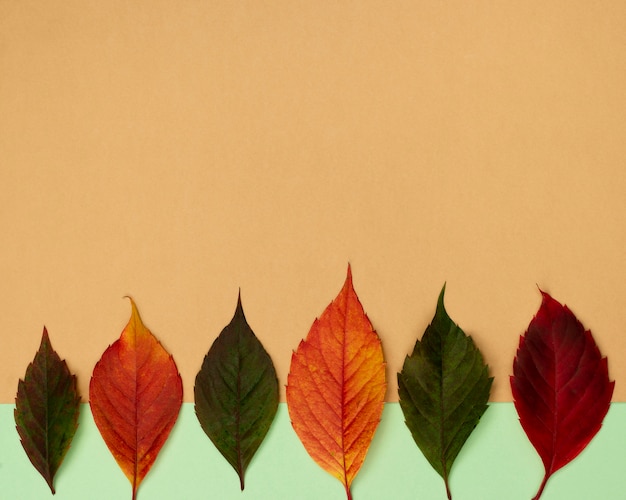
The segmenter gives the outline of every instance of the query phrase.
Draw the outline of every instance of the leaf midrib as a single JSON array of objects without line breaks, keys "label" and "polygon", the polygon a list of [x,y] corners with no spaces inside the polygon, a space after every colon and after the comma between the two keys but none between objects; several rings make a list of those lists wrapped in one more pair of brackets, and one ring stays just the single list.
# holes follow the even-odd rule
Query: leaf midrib
[{"label": "leaf midrib", "polygon": [[46,466],[48,477],[52,478],[51,477],[49,448],[50,434],[50,423],[49,419],[50,393],[48,385],[50,381],[48,375],[48,363],[47,352],[42,353],[43,359],[43,363],[44,367],[43,371],[45,382],[43,385],[45,393],[45,411],[44,409],[45,417],[45,446]]},{"label": "leaf midrib", "polygon": [[137,344],[136,325],[133,325],[135,329],[135,334],[133,335],[134,373],[134,386],[135,391],[134,400],[134,426],[135,436],[134,459],[133,490],[132,499],[135,500],[137,489],[137,479],[139,467],[138,468],[139,456],[139,426],[138,403],[139,392],[138,373],[139,369],[138,362]]},{"label": "leaf midrib", "polygon": [[346,366],[346,346],[347,342],[346,340],[348,308],[349,294],[347,294],[344,307],[343,316],[342,334],[343,334],[342,350],[341,379],[342,388],[341,393],[341,438],[342,460],[344,475],[344,482],[348,496],[350,496],[347,473],[345,439],[346,428],[344,427],[345,423],[345,418],[346,382],[345,378]]},{"label": "leaf midrib", "polygon": [[240,427],[241,423],[241,407],[242,403],[241,398],[241,371],[242,359],[240,347],[241,343],[238,330],[236,333],[237,337],[237,375],[236,398],[237,404],[235,412],[235,440],[237,459],[238,471],[240,478],[241,491],[244,489],[244,482],[241,443]]},{"label": "leaf midrib", "polygon": [[444,417],[445,412],[444,403],[444,379],[443,375],[444,369],[444,341],[443,337],[440,333],[438,336],[440,356],[439,371],[440,382],[439,387],[439,405],[440,413],[439,411],[440,439],[440,458],[442,466],[443,476],[447,488],[447,472],[445,454]]}]

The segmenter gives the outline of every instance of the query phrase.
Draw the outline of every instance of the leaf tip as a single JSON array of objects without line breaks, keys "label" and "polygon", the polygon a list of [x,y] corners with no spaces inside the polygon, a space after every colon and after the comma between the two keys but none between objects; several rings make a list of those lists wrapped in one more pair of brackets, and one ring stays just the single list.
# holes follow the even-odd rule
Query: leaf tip
[{"label": "leaf tip", "polygon": [[40,349],[46,349],[51,350],[51,345],[48,332],[46,327],[44,324],[43,331],[40,345]]},{"label": "leaf tip", "polygon": [[143,323],[137,307],[135,302],[131,296],[127,295],[122,298],[124,298],[129,300],[131,304],[131,317],[129,321],[129,323],[134,322],[139,325],[143,325]]},{"label": "leaf tip", "polygon": [[542,297],[542,299],[544,302],[553,301],[555,301],[554,300],[550,294],[542,289],[538,284],[536,284],[537,288],[539,291]]},{"label": "leaf tip", "polygon": [[447,315],[447,314],[444,303],[444,299],[446,287],[446,283],[445,281],[440,292],[437,303],[437,313],[441,313],[445,315]]},{"label": "leaf tip", "polygon": [[245,317],[245,315],[242,304],[241,295],[241,290],[239,287],[236,309],[233,317],[233,321],[236,318],[242,318],[247,324],[247,321]]}]

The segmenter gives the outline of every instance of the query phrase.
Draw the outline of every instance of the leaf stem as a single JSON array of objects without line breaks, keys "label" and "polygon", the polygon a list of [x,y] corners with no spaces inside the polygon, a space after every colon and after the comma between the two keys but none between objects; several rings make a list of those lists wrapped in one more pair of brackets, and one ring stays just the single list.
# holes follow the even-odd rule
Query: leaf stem
[{"label": "leaf stem", "polygon": [[448,480],[447,476],[444,480],[446,491],[447,496],[448,500],[452,500],[452,497],[451,492],[449,486]]},{"label": "leaf stem", "polygon": [[550,475],[547,471],[546,473],[541,484],[537,493],[533,498],[532,500],[539,500],[542,494]]},{"label": "leaf stem", "polygon": [[346,486],[346,488],[347,500],[352,500],[352,497],[351,492],[349,486]]}]

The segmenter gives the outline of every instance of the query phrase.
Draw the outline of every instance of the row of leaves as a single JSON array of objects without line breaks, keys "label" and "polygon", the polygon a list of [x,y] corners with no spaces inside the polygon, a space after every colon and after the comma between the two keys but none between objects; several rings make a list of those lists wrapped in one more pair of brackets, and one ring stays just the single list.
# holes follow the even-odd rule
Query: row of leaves
[{"label": "row of leaves", "polygon": [[[352,499],[350,487],[361,466],[382,414],[386,385],[382,346],[354,290],[350,267],[341,292],[314,322],[308,334],[293,353],[286,391],[288,409],[293,427],[311,458],[343,484],[348,500]],[[510,382],[521,425],[543,461],[546,473],[534,500],[539,499],[550,476],[577,456],[597,433],[608,410],[614,387],[608,376],[607,359],[601,355],[591,335],[567,308],[542,291],[542,304],[519,343]],[[131,483],[133,500],[174,425],[182,403],[182,380],[172,357],[143,324],[135,304],[131,299],[132,314],[119,339],[107,348],[93,370],[89,391],[89,402],[95,423],[115,460]],[[483,357],[472,340],[450,319],[444,307],[445,285],[438,300],[434,317],[398,375],[400,403],[408,427],[418,447],[443,480],[448,500],[452,498],[448,478],[455,458],[487,408],[492,381]],[[196,414],[203,430],[238,474],[242,491],[246,469],[267,433],[278,407],[279,387],[273,362],[248,324],[239,298],[234,317],[213,343],[196,378],[194,390]],[[18,384],[15,413],[16,427],[26,454],[54,492],[54,479],[76,430],[80,403],[75,377],[53,349],[44,326],[40,348]]]}]

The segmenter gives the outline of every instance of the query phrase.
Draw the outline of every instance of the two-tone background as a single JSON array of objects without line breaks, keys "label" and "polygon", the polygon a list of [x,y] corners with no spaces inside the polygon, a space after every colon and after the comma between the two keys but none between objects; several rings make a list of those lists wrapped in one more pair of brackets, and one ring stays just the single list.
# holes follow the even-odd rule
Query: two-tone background
[{"label": "two-tone background", "polygon": [[[42,483],[17,445],[14,459],[2,454],[17,441],[11,410],[19,378],[36,351],[44,323],[55,348],[78,376],[80,393],[87,402],[90,373],[105,348],[118,337],[131,312],[124,295],[133,295],[145,323],[175,357],[183,379],[186,403],[193,402],[193,382],[205,352],[233,314],[239,288],[248,321],[274,359],[283,395],[292,351],[342,285],[350,261],[356,290],[382,340],[388,368],[388,402],[397,402],[396,373],[432,317],[440,287],[447,281],[446,305],[451,317],[475,339],[495,377],[491,400],[504,403],[484,425],[482,442],[502,431],[500,443],[519,431],[508,382],[518,340],[541,303],[537,285],[571,307],[607,355],[617,403],[626,399],[626,7],[619,2],[391,2],[63,1],[0,0],[0,399],[5,418],[0,420],[0,497],[14,498]],[[481,489],[499,481],[520,482],[519,498],[531,498],[542,471],[530,445],[519,439],[531,467],[529,473],[501,464],[518,450],[488,448],[482,457],[478,437],[458,467],[458,498],[482,499]],[[406,479],[393,467],[373,482],[402,500],[420,494],[416,473],[434,482],[433,495],[445,493],[412,442],[396,405],[390,405],[391,421],[381,432],[398,433],[398,442],[406,441]],[[111,465],[110,479],[126,494],[126,481],[105,451],[93,464],[79,454],[78,440],[59,476],[58,498],[81,498],[69,469],[84,466],[93,485],[103,467]],[[610,500],[626,486],[609,451],[602,449],[600,471],[563,472],[562,483],[589,482]],[[380,434],[355,485],[355,498],[374,498],[375,485],[364,483],[399,453]],[[342,496],[332,478],[312,479],[316,466],[304,455],[300,498],[318,498],[311,488],[323,483],[323,494]],[[180,453],[170,442],[145,482],[146,498],[167,498],[155,481],[168,481],[167,455]],[[211,491],[190,479],[171,485],[193,499]],[[198,430],[190,404],[171,438]],[[606,435],[607,446],[625,441],[626,413]],[[101,447],[90,416],[85,416],[78,438]],[[245,498],[283,498],[282,490],[256,489],[252,478]],[[293,439],[285,407],[271,439]],[[472,474],[472,467],[497,454],[492,465],[506,467],[499,473]],[[257,459],[267,462],[284,453],[278,446]],[[240,497],[234,477],[222,495]],[[576,485],[568,498],[590,498]],[[304,453],[295,441],[292,454]]]}]

